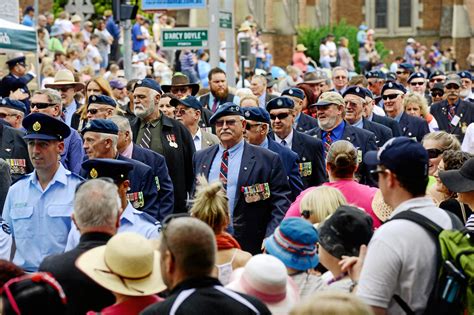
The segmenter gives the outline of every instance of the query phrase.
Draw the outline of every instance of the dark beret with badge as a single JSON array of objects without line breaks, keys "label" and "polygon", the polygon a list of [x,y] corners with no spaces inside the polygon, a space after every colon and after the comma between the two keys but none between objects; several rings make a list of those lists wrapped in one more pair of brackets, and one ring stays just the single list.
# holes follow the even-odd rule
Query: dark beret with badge
[{"label": "dark beret with badge", "polygon": [[284,96],[280,96],[273,99],[266,103],[266,110],[269,112],[274,109],[281,109],[285,108],[292,109],[294,108],[294,101],[288,97]]},{"label": "dark beret with badge", "polygon": [[180,104],[186,106],[184,107],[192,108],[196,110],[202,110],[202,105],[196,97],[189,95],[188,96],[182,99],[175,98],[171,98],[170,102],[170,106],[171,105],[174,107],[178,106]]},{"label": "dark beret with badge", "polygon": [[445,73],[443,71],[439,70],[434,70],[434,71],[430,73],[429,78],[430,79],[431,79],[437,76],[445,76]]},{"label": "dark beret with badge", "polygon": [[117,105],[117,104],[114,99],[108,96],[104,95],[90,95],[88,99],[88,104],[99,104],[111,106],[115,108]]},{"label": "dark beret with badge", "polygon": [[22,125],[26,129],[26,133],[24,139],[52,140],[62,141],[70,135],[71,131],[70,127],[60,120],[45,114],[39,113],[32,113],[24,118]]},{"label": "dark beret with badge", "polygon": [[163,92],[161,87],[159,83],[152,79],[146,78],[142,80],[138,80],[134,86],[134,90],[135,89],[139,87],[143,87],[152,89],[160,93],[160,94]]},{"label": "dark beret with badge", "polygon": [[209,120],[210,124],[215,124],[215,123],[218,119],[222,117],[235,115],[242,116],[243,116],[240,106],[237,105],[231,102],[227,102],[219,106],[216,112],[211,116]]},{"label": "dark beret with badge", "polygon": [[295,87],[293,87],[283,91],[281,94],[281,96],[288,96],[295,97],[301,100],[302,100],[305,98],[305,94],[303,90]]},{"label": "dark beret with badge", "polygon": [[355,86],[349,86],[344,92],[342,96],[344,97],[347,95],[354,95],[359,97],[365,100],[366,94],[365,90],[363,87]]},{"label": "dark beret with badge", "polygon": [[423,73],[419,72],[415,72],[413,73],[409,76],[409,77],[407,81],[409,84],[412,80],[417,79],[425,79],[425,75]]},{"label": "dark beret with badge", "polygon": [[7,97],[0,100],[0,107],[4,107],[9,108],[23,112],[25,115],[26,113],[26,106],[23,102],[16,100],[11,99]]},{"label": "dark beret with badge", "polygon": [[414,66],[412,64],[408,63],[402,63],[399,65],[399,69],[400,68],[411,73],[414,72]]},{"label": "dark beret with badge", "polygon": [[264,109],[259,107],[243,107],[242,110],[244,114],[244,118],[247,120],[255,121],[270,124],[271,122],[270,116],[267,110]]},{"label": "dark beret with badge", "polygon": [[118,135],[119,130],[117,125],[113,122],[109,120],[105,119],[95,119],[88,122],[87,123],[81,131],[82,136],[83,135],[87,132],[94,132],[110,134]]},{"label": "dark beret with badge", "polygon": [[383,71],[379,70],[372,70],[374,71],[369,71],[366,75],[366,79],[373,78],[379,79],[386,80],[386,75]]},{"label": "dark beret with badge", "polygon": [[473,79],[473,78],[472,74],[468,71],[460,71],[462,72],[458,72],[457,75],[462,79],[469,79],[471,82]]},{"label": "dark beret with badge", "polygon": [[392,72],[388,72],[386,75],[386,81],[396,81],[397,79],[396,73]]},{"label": "dark beret with badge", "polygon": [[113,179],[117,183],[128,179],[129,172],[134,168],[133,164],[127,161],[118,160],[116,159],[100,158],[98,159],[90,159],[82,163],[82,167],[85,171],[87,175],[87,179],[93,179],[102,177],[107,177]]},{"label": "dark beret with badge", "polygon": [[391,89],[392,90],[398,90],[404,93],[402,94],[404,94],[407,92],[404,86],[401,84],[397,82],[393,82],[392,81],[385,83],[382,89],[381,94],[383,95],[385,90]]}]

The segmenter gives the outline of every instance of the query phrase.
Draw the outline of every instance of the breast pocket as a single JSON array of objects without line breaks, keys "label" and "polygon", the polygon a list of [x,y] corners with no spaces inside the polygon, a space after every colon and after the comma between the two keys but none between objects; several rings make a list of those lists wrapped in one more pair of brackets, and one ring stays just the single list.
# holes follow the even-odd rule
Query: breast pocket
[{"label": "breast pocket", "polygon": [[64,242],[66,240],[71,226],[71,222],[72,204],[65,204],[63,205],[52,205],[47,208],[48,229],[50,230],[51,234],[60,239],[64,238]]},{"label": "breast pocket", "polygon": [[15,238],[20,239],[33,238],[33,231],[31,219],[33,213],[34,207],[23,207],[21,208],[12,208],[11,213],[10,211],[10,216],[12,220],[12,227],[14,232]]}]

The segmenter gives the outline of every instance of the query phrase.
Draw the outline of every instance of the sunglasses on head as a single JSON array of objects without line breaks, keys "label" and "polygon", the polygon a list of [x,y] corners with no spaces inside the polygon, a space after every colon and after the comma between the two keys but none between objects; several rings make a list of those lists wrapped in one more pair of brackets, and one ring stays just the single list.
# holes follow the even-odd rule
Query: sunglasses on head
[{"label": "sunglasses on head", "polygon": [[286,118],[291,114],[288,113],[281,113],[276,115],[274,114],[270,114],[271,121],[272,120],[276,120],[277,117],[280,120],[282,120]]},{"label": "sunglasses on head", "polygon": [[434,149],[427,149],[428,155],[430,159],[436,158],[444,152],[443,150],[432,148]]},{"label": "sunglasses on head", "polygon": [[411,82],[410,85],[413,86],[418,86],[416,85],[420,86],[424,85],[424,82]]},{"label": "sunglasses on head", "polygon": [[49,103],[31,103],[30,106],[31,109],[34,109],[36,107],[38,109],[44,109],[51,106],[55,106],[57,104]]},{"label": "sunglasses on head", "polygon": [[390,100],[388,99],[392,100],[397,98],[400,94],[389,94],[387,95],[383,95],[382,98],[384,100]]}]

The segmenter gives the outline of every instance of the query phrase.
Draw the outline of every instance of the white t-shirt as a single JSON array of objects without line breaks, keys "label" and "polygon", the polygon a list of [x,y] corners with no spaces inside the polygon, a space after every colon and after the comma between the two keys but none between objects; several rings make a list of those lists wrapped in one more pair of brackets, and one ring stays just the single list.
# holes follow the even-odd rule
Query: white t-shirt
[{"label": "white t-shirt", "polygon": [[[337,60],[337,49],[336,44],[332,41],[327,41],[326,44],[327,50],[328,48],[328,53],[330,54],[329,61],[332,62],[336,62]],[[332,54],[333,56],[330,55]]]},{"label": "white t-shirt", "polygon": [[87,63],[92,66],[95,71],[99,71],[100,69],[100,62],[98,63],[97,64],[94,60],[95,57],[99,57],[101,60],[101,57],[98,48],[94,46],[89,44],[86,49],[87,53],[86,57],[87,59]]},{"label": "white t-shirt", "polygon": [[470,123],[468,127],[467,128],[462,144],[462,151],[474,154],[474,123]]},{"label": "white t-shirt", "polygon": [[[413,222],[399,219],[386,223],[376,230],[368,246],[368,251],[364,263],[357,290],[357,295],[369,305],[388,309],[388,314],[406,314],[393,299],[393,295],[399,295],[410,307],[417,314],[424,310],[434,283],[436,270],[436,244],[431,235],[421,226]],[[420,197],[403,202],[395,209],[391,217],[403,211],[410,209],[427,217],[445,229],[452,228],[451,219],[447,213],[435,206],[431,198]]]}]

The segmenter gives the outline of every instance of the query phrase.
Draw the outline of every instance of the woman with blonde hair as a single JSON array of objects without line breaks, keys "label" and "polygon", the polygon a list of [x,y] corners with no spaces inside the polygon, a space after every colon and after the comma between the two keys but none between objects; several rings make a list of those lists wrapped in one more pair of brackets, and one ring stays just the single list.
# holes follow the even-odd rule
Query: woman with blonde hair
[{"label": "woman with blonde hair", "polygon": [[326,186],[320,186],[313,189],[303,196],[300,205],[300,212],[302,217],[314,224],[318,224],[324,221],[329,216],[336,211],[339,206],[348,204],[344,196],[338,189]]},{"label": "woman with blonde hair", "polygon": [[110,86],[109,82],[102,77],[94,77],[86,83],[85,92],[85,101],[83,105],[75,112],[72,118],[71,127],[77,130],[81,130],[87,121],[88,98],[92,95],[99,95],[99,94],[108,96],[114,98],[112,90]]},{"label": "woman with blonde hair", "polygon": [[339,44],[338,53],[340,61],[340,66],[346,69],[350,72],[354,72],[355,71],[354,60],[348,48],[349,44],[349,40],[345,37],[341,37],[339,40]]},{"label": "woman with blonde hair", "polygon": [[216,257],[216,263],[214,273],[223,285],[228,284],[233,270],[240,267],[244,267],[248,260],[252,257],[250,253],[241,250],[239,244],[235,238],[225,231],[230,222],[228,199],[224,190],[221,182],[217,181],[209,184],[204,176],[198,176],[198,184],[194,201],[190,213],[193,216],[208,224],[212,228],[215,233],[218,251]]},{"label": "woman with blonde hair", "polygon": [[439,127],[437,122],[433,116],[429,113],[428,104],[426,98],[422,95],[415,93],[409,93],[404,97],[403,102],[404,109],[406,113],[412,116],[421,118],[426,120],[428,124],[431,133],[432,132],[439,131]]},{"label": "woman with blonde hair", "polygon": [[[359,164],[358,160],[359,156],[358,151],[353,144],[345,140],[340,140],[333,143],[330,148],[327,155],[326,169],[329,176],[329,182],[322,185],[338,189],[346,199],[348,204],[354,205],[361,208],[371,216],[373,221],[373,227],[376,228],[382,224],[373,211],[372,206],[372,201],[377,190],[377,188],[372,187],[358,183],[355,178],[355,174],[358,168]],[[316,187],[310,187],[302,192],[293,203],[288,210],[285,217],[300,216],[301,205],[301,199]]]}]

